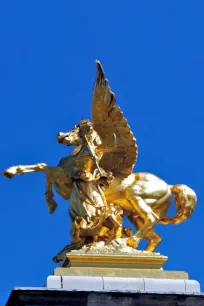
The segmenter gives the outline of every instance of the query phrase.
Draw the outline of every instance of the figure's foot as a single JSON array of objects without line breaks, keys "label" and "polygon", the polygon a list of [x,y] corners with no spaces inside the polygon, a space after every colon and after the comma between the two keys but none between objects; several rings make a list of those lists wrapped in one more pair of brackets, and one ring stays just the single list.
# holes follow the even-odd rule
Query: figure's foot
[{"label": "figure's foot", "polygon": [[10,167],[5,170],[4,170],[2,174],[6,177],[8,178],[12,178],[17,174],[21,174],[23,173],[19,173],[19,167],[17,166],[12,166],[14,167]]}]

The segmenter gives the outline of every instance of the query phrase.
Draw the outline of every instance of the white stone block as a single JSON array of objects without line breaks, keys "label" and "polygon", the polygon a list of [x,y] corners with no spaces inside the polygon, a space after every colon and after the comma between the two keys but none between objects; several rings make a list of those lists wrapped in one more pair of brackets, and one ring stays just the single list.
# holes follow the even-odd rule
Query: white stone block
[{"label": "white stone block", "polygon": [[144,291],[144,279],[140,278],[122,278],[108,277],[104,277],[104,290],[117,291]]},{"label": "white stone block", "polygon": [[58,289],[61,288],[61,276],[54,276],[50,275],[52,276],[48,276],[47,281],[47,288],[54,288]]},{"label": "white stone block", "polygon": [[69,290],[86,291],[103,291],[103,278],[101,277],[91,277],[73,276],[63,276],[62,279],[62,288]]},{"label": "white stone block", "polygon": [[185,293],[186,291],[186,285],[184,280],[166,279],[150,279],[146,278],[144,279],[145,291],[152,292],[173,292],[171,293],[181,292]]},{"label": "white stone block", "polygon": [[58,289],[63,288],[72,291],[111,291],[126,291],[137,292],[141,291],[146,292],[152,292],[181,293],[200,293],[200,285],[198,281],[192,280],[161,279],[137,278],[127,278],[105,277],[93,277],[71,276],[49,276],[47,279],[47,288],[54,289]]},{"label": "white stone block", "polygon": [[200,283],[198,281],[192,280],[185,280],[186,290],[187,293],[197,293],[201,292],[200,287]]}]

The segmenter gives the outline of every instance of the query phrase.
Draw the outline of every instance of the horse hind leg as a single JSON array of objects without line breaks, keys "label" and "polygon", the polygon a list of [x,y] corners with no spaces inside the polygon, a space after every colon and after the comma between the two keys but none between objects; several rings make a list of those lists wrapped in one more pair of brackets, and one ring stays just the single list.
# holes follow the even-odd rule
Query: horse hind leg
[{"label": "horse hind leg", "polygon": [[135,246],[136,248],[143,237],[158,223],[160,219],[159,216],[154,213],[150,206],[147,205],[140,195],[138,195],[138,191],[136,189],[132,188],[128,188],[127,190],[126,188],[126,197],[132,205],[133,207],[133,211],[135,211],[144,221],[144,223],[134,236],[135,242]]},{"label": "horse hind leg", "polygon": [[[148,244],[146,248],[145,247],[145,251],[153,252],[160,243],[162,241],[162,237],[160,236],[152,230],[151,230],[145,234],[143,238],[147,240]],[[141,230],[140,229],[144,224],[144,220],[143,222],[142,218],[137,215],[131,215],[133,216],[129,216],[128,218],[133,225],[135,226],[137,230]]]},{"label": "horse hind leg", "polygon": [[162,237],[160,236],[152,230],[150,231],[146,234],[146,236],[148,240],[148,244],[146,248],[145,247],[145,251],[154,252],[154,251],[161,242],[162,241]]}]

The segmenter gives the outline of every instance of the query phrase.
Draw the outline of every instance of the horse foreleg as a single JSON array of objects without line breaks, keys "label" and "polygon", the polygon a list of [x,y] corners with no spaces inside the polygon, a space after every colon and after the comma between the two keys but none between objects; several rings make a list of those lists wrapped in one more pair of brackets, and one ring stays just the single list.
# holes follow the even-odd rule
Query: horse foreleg
[{"label": "horse foreleg", "polygon": [[16,175],[22,175],[27,173],[36,172],[41,172],[46,174],[50,176],[53,180],[56,179],[60,179],[65,181],[69,181],[69,180],[65,173],[63,168],[59,167],[51,166],[46,165],[48,164],[42,163],[38,163],[33,165],[29,165],[21,166],[23,165],[14,166],[10,167],[3,171],[3,174],[5,177],[12,178]]},{"label": "horse foreleg", "polygon": [[52,190],[52,178],[48,175],[47,174],[46,181],[46,188],[45,197],[48,209],[50,213],[53,213],[56,209],[58,205],[54,198],[54,194]]},{"label": "horse foreleg", "polygon": [[35,172],[46,172],[45,170],[50,166],[48,166],[44,163],[40,163],[32,165],[28,165],[22,166],[23,165],[14,166],[10,167],[3,171],[3,175],[8,178],[12,178],[16,175],[22,175],[26,173]]},{"label": "horse foreleg", "polygon": [[52,191],[52,183],[54,179],[59,179],[64,181],[68,181],[69,179],[66,175],[63,169],[64,168],[58,167],[48,166],[47,164],[43,163],[38,163],[38,164],[22,166],[20,165],[11,167],[3,171],[3,175],[9,178],[11,178],[18,174],[18,175],[22,175],[26,173],[37,172],[41,172],[46,174],[47,175],[46,180],[46,189],[45,196],[49,211],[52,213],[54,212],[57,206],[57,204],[53,197],[54,195]]}]

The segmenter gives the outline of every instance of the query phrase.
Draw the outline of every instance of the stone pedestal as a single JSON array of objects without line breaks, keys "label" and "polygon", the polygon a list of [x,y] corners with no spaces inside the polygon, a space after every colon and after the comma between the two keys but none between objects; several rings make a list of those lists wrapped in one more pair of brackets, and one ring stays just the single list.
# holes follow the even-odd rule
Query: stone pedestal
[{"label": "stone pedestal", "polygon": [[115,292],[110,290],[102,291],[88,290],[90,291],[80,291],[63,289],[33,288],[14,288],[7,303],[7,306],[28,306],[32,305],[39,306],[51,305],[56,306],[62,305],[77,306],[120,306],[159,306],[199,306],[204,305],[204,295],[200,293],[190,293],[162,292],[163,293],[155,292],[148,292],[120,290]]},{"label": "stone pedestal", "polygon": [[90,276],[95,277],[109,277],[132,278],[178,279],[187,280],[189,275],[185,272],[179,271],[164,271],[163,267],[168,258],[167,256],[164,256],[159,253],[142,251],[136,250],[126,245],[126,239],[118,239],[106,245],[102,242],[98,242],[90,246],[85,246],[79,250],[73,250],[66,254],[63,262],[60,268],[56,268],[54,272],[54,276],[82,276],[86,277]]},{"label": "stone pedestal", "polygon": [[7,306],[53,305],[88,306],[127,306],[150,306],[165,306],[169,305],[174,306],[181,306],[204,305],[204,297],[200,290],[200,285],[197,281],[188,279],[188,274],[184,272],[172,271],[164,271],[163,266],[168,258],[160,254],[134,250],[126,245],[125,240],[112,241],[108,246],[101,243],[94,244],[90,247],[86,246],[79,250],[73,250],[66,254],[61,267],[56,268],[53,275],[48,276],[46,287],[42,288],[14,288],[8,301]]},{"label": "stone pedestal", "polygon": [[54,271],[54,275],[63,277],[66,276],[81,276],[86,277],[84,276],[98,277],[131,278],[144,278],[165,279],[178,279],[187,280],[188,278],[188,273],[180,271],[165,271],[157,269],[132,269],[104,268],[82,267],[79,268],[73,267],[69,268],[56,268]]}]

